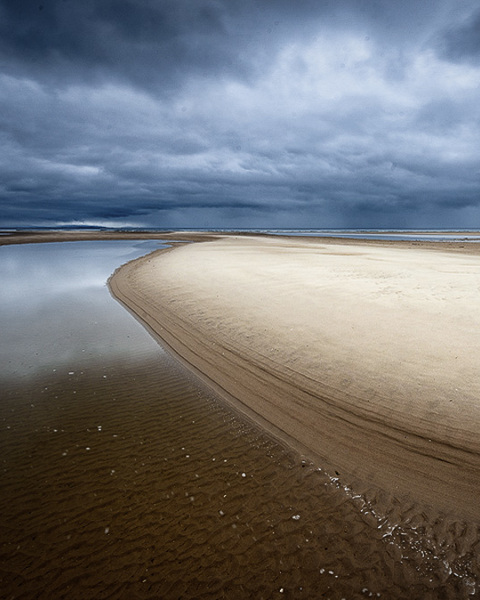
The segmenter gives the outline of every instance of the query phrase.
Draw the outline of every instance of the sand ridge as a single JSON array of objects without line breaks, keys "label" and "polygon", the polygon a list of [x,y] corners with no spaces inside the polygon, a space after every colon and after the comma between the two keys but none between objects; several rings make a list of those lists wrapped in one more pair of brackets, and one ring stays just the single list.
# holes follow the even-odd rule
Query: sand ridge
[{"label": "sand ridge", "polygon": [[346,245],[324,240],[308,241],[231,236],[217,241],[186,246],[152,257],[147,257],[121,268],[113,278],[112,291],[173,349],[243,408],[272,426],[283,437],[340,474],[346,482],[369,482],[398,497],[413,499],[447,513],[479,520],[478,497],[480,490],[480,440],[477,431],[480,420],[480,358],[480,316],[476,309],[480,280],[480,262],[477,255],[358,243]]}]

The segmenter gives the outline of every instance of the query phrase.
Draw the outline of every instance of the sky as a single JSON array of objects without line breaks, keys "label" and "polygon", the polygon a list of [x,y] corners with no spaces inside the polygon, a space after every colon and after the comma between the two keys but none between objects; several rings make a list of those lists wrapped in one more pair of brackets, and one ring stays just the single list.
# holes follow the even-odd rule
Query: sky
[{"label": "sky", "polygon": [[0,227],[57,226],[159,227],[174,228],[480,228],[480,6],[477,0],[34,0],[0,0]]}]

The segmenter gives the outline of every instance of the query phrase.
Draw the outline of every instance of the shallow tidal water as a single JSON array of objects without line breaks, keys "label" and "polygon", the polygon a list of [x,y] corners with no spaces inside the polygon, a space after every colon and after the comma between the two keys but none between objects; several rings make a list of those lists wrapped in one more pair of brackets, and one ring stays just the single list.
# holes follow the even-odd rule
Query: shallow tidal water
[{"label": "shallow tidal water", "polygon": [[[417,507],[391,504],[391,519],[375,513],[376,499],[369,490],[354,494],[316,466],[282,445],[244,418],[169,356],[127,311],[110,297],[105,280],[118,265],[158,247],[158,242],[77,242],[0,247],[0,325],[2,333],[0,344],[0,591],[1,598],[147,598],[151,599],[208,598],[380,598],[394,599],[474,598],[477,584],[471,575],[476,557],[459,546],[473,531],[455,531],[455,525],[445,525],[443,554],[439,555],[438,546],[426,542]],[[399,513],[410,528],[391,527]]]}]

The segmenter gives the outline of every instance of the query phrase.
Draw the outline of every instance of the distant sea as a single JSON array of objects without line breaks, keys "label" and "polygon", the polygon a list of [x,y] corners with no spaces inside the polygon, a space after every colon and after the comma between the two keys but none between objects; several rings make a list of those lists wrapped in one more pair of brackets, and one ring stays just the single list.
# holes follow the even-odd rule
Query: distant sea
[{"label": "distant sea", "polygon": [[364,230],[341,229],[331,230],[293,230],[265,230],[265,233],[269,233],[277,235],[304,236],[327,237],[335,237],[361,239],[392,240],[421,241],[456,242],[461,241],[476,242],[480,242],[480,230],[433,230],[429,231],[423,230],[384,230],[380,229]]},{"label": "distant sea", "polygon": [[462,241],[469,242],[480,242],[480,229],[475,228],[451,229],[357,229],[317,229],[313,228],[307,229],[254,228],[134,228],[71,227],[46,228],[41,227],[33,227],[29,228],[6,228],[0,229],[0,235],[31,231],[33,232],[52,231],[107,232],[153,232],[158,233],[170,231],[220,232],[298,236],[321,237],[335,237],[361,239],[392,240],[421,241],[454,242]]}]

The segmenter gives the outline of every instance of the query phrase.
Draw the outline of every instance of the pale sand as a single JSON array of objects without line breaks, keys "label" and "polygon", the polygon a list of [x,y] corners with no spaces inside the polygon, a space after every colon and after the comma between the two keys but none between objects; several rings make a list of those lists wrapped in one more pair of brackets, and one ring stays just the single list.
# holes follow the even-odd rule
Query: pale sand
[{"label": "pale sand", "polygon": [[216,241],[188,245],[134,261],[120,268],[110,281],[112,291],[172,349],[250,414],[271,426],[276,433],[337,474],[345,485],[374,487],[401,499],[408,499],[444,513],[477,521],[480,515],[480,367],[480,259],[479,255],[385,244],[345,243],[314,240],[230,236]]}]

